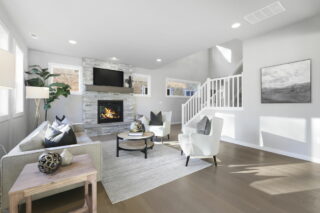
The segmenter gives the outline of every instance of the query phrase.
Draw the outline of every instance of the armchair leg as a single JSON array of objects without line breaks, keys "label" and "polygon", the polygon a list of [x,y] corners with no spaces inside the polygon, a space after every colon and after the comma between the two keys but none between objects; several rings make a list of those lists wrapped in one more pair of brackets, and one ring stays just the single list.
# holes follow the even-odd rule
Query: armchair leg
[{"label": "armchair leg", "polygon": [[186,163],[185,167],[186,166],[187,167],[189,162],[190,156],[187,156]]},{"label": "armchair leg", "polygon": [[215,166],[217,167],[217,163],[216,156],[213,156]]},{"label": "armchair leg", "polygon": [[167,138],[168,136],[168,140],[170,140],[170,135],[168,133]]},{"label": "armchair leg", "polygon": [[181,150],[181,155],[183,155],[183,150]]}]

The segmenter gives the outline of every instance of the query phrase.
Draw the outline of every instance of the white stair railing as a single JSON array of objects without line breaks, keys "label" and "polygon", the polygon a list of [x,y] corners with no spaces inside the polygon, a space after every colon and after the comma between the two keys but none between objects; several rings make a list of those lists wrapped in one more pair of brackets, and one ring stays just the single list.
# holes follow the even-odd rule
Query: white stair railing
[{"label": "white stair railing", "polygon": [[182,124],[185,125],[190,121],[199,113],[206,108],[213,108],[222,110],[225,109],[238,109],[242,108],[242,74],[226,77],[222,78],[208,79],[204,84],[200,86],[198,90],[186,103],[182,105]]}]

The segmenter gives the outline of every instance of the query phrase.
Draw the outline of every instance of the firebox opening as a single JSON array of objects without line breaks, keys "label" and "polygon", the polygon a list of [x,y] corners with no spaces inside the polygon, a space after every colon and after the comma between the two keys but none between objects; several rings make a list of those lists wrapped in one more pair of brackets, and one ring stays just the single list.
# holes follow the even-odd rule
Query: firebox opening
[{"label": "firebox opening", "polygon": [[105,123],[118,122],[122,122],[123,120],[123,101],[113,100],[98,100],[98,123]]}]

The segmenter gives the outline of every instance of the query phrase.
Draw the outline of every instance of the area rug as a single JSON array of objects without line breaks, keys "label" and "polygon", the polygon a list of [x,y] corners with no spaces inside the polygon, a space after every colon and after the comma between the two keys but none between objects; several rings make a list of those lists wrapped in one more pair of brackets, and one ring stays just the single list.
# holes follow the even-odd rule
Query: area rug
[{"label": "area rug", "polygon": [[181,156],[179,150],[163,145],[158,145],[156,144],[152,150],[148,150],[148,158],[144,159],[144,153],[137,151],[132,152],[124,151],[120,151],[120,157],[116,157],[116,141],[106,141],[102,142],[103,152],[103,166],[102,183],[112,203],[113,204],[136,196],[160,186],[203,169],[213,165],[199,159],[191,159],[187,168],[185,166],[186,156]]}]

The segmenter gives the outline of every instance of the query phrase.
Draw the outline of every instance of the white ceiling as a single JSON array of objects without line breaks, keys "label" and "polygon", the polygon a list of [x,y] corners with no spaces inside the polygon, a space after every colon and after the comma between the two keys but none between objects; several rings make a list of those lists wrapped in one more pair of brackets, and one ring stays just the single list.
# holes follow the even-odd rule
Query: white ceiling
[{"label": "white ceiling", "polygon": [[[146,68],[155,68],[162,65],[156,62],[156,58],[162,58],[164,64],[193,53],[233,39],[245,39],[298,21],[314,15],[320,11],[320,0],[280,0],[287,12],[255,25],[251,25],[242,20],[245,15],[276,1],[274,0],[0,0],[4,6],[13,22],[23,35],[29,47],[33,49],[73,56],[98,58],[104,60],[114,56],[119,58],[120,62]],[[236,30],[229,28],[233,22],[242,22],[242,27]],[[69,38],[75,40],[79,43],[73,46],[68,43]],[[39,39],[35,40],[30,37],[30,32],[38,35]]]}]

